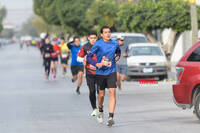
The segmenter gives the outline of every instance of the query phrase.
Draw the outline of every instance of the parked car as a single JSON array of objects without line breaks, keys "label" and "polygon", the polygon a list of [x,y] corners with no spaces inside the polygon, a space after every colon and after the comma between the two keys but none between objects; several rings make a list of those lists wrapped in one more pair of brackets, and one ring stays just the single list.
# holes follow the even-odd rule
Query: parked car
[{"label": "parked car", "polygon": [[128,67],[127,79],[135,78],[140,77],[159,77],[160,80],[162,80],[168,77],[168,69],[167,60],[165,54],[159,45],[151,43],[140,43],[136,44],[130,44],[129,47],[129,53],[127,61]]},{"label": "parked car", "polygon": [[120,36],[124,37],[124,43],[128,45],[130,44],[141,43],[148,43],[149,42],[145,36],[145,35],[138,33],[119,33],[115,32],[117,33],[112,33],[111,36],[112,39],[116,40],[117,37]]},{"label": "parked car", "polygon": [[194,105],[194,112],[195,112],[197,117],[200,119],[200,42],[198,42],[190,48],[180,60],[176,66],[177,75],[177,79],[176,84],[173,85],[173,97],[175,104],[179,107],[183,109],[189,108],[190,110]]}]

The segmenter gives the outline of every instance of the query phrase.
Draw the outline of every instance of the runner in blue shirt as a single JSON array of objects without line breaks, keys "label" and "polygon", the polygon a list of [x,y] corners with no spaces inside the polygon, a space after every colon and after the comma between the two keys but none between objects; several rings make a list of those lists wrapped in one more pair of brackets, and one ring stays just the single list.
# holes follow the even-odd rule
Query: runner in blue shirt
[{"label": "runner in blue shirt", "polygon": [[68,43],[67,45],[68,47],[71,51],[71,58],[72,56],[71,65],[71,71],[73,76],[72,81],[73,82],[75,82],[78,78],[78,85],[76,91],[77,94],[80,95],[80,88],[82,83],[83,75],[84,67],[82,62],[78,62],[77,59],[77,55],[80,49],[81,49],[80,42],[80,38],[78,37],[74,37],[73,42]]},{"label": "runner in blue shirt", "polygon": [[[114,123],[113,117],[116,104],[116,88],[117,88],[116,84],[117,80],[116,69],[116,61],[118,61],[120,57],[121,52],[117,41],[111,40],[111,31],[109,27],[105,26],[101,28],[101,35],[102,39],[98,40],[91,49],[90,53],[89,53],[87,58],[88,62],[97,67],[96,71],[97,83],[100,87],[98,98],[99,108],[99,112],[97,116],[97,120],[101,123],[103,122],[103,104],[105,93],[105,88],[109,88],[109,117],[107,123],[108,126],[112,126]],[[92,58],[95,53],[97,57],[97,61],[93,60]]]}]

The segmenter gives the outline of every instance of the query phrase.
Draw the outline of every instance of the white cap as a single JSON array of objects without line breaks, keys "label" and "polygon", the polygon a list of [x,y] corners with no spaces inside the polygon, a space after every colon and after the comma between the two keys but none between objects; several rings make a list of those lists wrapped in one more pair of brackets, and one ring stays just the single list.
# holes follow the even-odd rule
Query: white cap
[{"label": "white cap", "polygon": [[120,35],[118,35],[116,39],[124,39],[124,37]]},{"label": "white cap", "polygon": [[46,37],[46,33],[41,33],[40,36],[41,39],[44,39]]}]

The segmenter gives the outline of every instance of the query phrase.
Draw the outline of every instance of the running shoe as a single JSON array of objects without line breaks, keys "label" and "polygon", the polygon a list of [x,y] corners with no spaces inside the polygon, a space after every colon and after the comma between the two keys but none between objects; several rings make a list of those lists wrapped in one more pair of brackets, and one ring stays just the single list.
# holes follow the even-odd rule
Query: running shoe
[{"label": "running shoe", "polygon": [[103,116],[104,116],[103,112],[98,112],[97,116],[97,120],[99,123],[103,123]]},{"label": "running shoe", "polygon": [[115,123],[112,117],[109,117],[106,125],[110,127],[115,124]]},{"label": "running shoe", "polygon": [[80,95],[80,91],[81,90],[77,89],[76,92],[79,96]]},{"label": "running shoe", "polygon": [[54,81],[56,81],[56,77],[54,75],[53,80]]},{"label": "running shoe", "polygon": [[96,116],[98,112],[98,109],[94,109],[92,113],[91,112],[91,116]]}]

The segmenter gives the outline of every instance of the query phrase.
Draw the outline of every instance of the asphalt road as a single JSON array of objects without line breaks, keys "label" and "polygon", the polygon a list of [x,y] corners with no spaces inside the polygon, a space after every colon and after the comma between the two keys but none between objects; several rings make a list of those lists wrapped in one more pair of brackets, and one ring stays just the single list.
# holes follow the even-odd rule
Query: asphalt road
[{"label": "asphalt road", "polygon": [[[100,124],[97,122],[95,117],[90,117],[91,109],[88,96],[88,89],[84,80],[83,86],[81,88],[81,95],[77,96],[75,92],[76,84],[71,83],[71,74],[69,70],[66,79],[61,78],[60,64],[59,67],[59,72],[57,82],[47,81],[44,78],[41,55],[38,49],[34,48],[20,50],[17,44],[15,45],[7,46],[0,49],[0,133],[112,133],[110,132],[119,133],[175,133],[179,132],[186,133],[199,133],[200,129],[200,121],[192,114],[192,110],[182,110],[176,107],[172,100],[172,82],[160,82],[156,85],[141,85],[137,82],[123,82],[123,90],[120,94],[117,90],[117,104],[115,116],[115,120],[116,124],[110,128],[104,124]],[[108,95],[106,95],[104,108],[105,112],[105,119],[107,119],[108,107]]]}]

